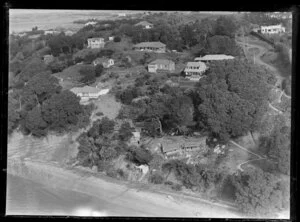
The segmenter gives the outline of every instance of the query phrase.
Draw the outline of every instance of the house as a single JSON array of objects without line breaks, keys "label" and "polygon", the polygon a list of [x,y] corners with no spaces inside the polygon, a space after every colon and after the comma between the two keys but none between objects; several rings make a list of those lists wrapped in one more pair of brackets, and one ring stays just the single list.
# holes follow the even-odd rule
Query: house
[{"label": "house", "polygon": [[104,68],[108,68],[112,66],[113,64],[114,66],[114,60],[112,59],[110,59],[102,57],[103,58],[98,58],[93,61],[93,65],[95,66],[99,64],[102,64]]},{"label": "house", "polygon": [[260,31],[263,34],[273,34],[284,33],[285,31],[285,27],[282,26],[282,24],[278,24],[280,25],[265,26],[261,26]]},{"label": "house", "polygon": [[202,57],[196,57],[195,60],[196,61],[208,62],[212,61],[216,61],[225,60],[234,59],[234,57],[229,55],[219,54],[215,54],[211,55],[206,55]]},{"label": "house", "polygon": [[86,25],[83,26],[87,26],[92,25],[93,26],[97,24],[98,23],[94,21],[90,21],[84,24]]},{"label": "house", "polygon": [[89,38],[87,39],[88,43],[88,48],[104,48],[105,42],[104,43],[104,38],[99,37],[97,38]]},{"label": "house", "polygon": [[165,59],[157,59],[148,64],[148,71],[152,73],[156,73],[158,71],[166,71],[171,72],[175,70],[175,63],[173,61]]},{"label": "house", "polygon": [[185,74],[187,79],[194,81],[198,81],[201,78],[203,74],[208,68],[205,63],[199,61],[197,62],[188,62],[185,69],[184,68],[184,72]]},{"label": "house", "polygon": [[82,87],[75,87],[70,90],[72,92],[81,98],[81,101],[86,101],[90,99],[95,99],[99,97],[101,95],[107,94],[109,90],[110,89],[100,89],[96,87],[86,86]]},{"label": "house", "polygon": [[48,29],[50,30],[45,30],[44,33],[44,35],[48,35],[48,34],[52,35],[56,35],[59,34],[59,31],[54,30],[52,29]]},{"label": "house", "polygon": [[43,60],[45,63],[47,65],[53,61],[54,61],[54,57],[51,55],[44,55],[43,58]]},{"label": "house", "polygon": [[167,157],[171,156],[175,154],[184,154],[193,151],[197,151],[204,152],[208,150],[208,148],[206,142],[206,137],[197,138],[193,137],[185,138],[187,137],[179,136],[174,136],[170,137],[166,137],[161,141],[160,146],[162,154],[166,155]]},{"label": "house", "polygon": [[114,40],[114,36],[109,36],[109,41],[113,41]]},{"label": "house", "polygon": [[166,51],[166,45],[160,42],[143,42],[138,44],[137,44],[133,46],[133,49],[139,51],[150,51],[158,53],[165,53]]},{"label": "house", "polygon": [[126,15],[126,13],[118,13],[118,17],[125,17]]},{"label": "house", "polygon": [[76,32],[69,30],[68,30],[64,32],[66,36],[71,36]]},{"label": "house", "polygon": [[140,132],[136,131],[131,133],[133,134],[133,135],[130,140],[130,143],[135,144],[139,144],[140,142],[140,137],[141,139]]},{"label": "house", "polygon": [[141,26],[145,29],[149,29],[153,28],[153,24],[146,21],[142,21],[134,25],[137,26]]}]

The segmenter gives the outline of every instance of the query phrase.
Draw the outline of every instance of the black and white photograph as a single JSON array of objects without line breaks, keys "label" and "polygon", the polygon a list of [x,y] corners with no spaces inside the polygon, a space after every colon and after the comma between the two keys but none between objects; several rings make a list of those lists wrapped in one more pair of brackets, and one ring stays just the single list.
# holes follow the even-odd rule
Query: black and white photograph
[{"label": "black and white photograph", "polygon": [[290,189],[291,163],[292,39],[292,11],[189,11],[49,9],[8,9],[8,43],[7,162],[6,201],[5,216],[41,216],[183,218],[237,218],[290,219],[291,197]]}]

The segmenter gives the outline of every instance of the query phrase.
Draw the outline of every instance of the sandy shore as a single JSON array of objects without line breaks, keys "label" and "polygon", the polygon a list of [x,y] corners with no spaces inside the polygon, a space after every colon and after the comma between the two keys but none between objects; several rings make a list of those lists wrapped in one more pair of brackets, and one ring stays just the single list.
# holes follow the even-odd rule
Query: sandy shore
[{"label": "sandy shore", "polygon": [[10,159],[8,163],[8,173],[26,178],[50,187],[70,190],[90,195],[101,200],[109,201],[118,213],[108,216],[130,216],[171,217],[192,217],[237,218],[241,216],[232,213],[230,209],[205,202],[195,198],[187,197],[182,198],[182,195],[172,195],[149,191],[140,191],[135,188],[131,188],[121,183],[114,183],[103,178],[95,177],[92,174],[80,169],[66,169],[58,167],[54,164],[28,160],[21,161],[16,159]]}]

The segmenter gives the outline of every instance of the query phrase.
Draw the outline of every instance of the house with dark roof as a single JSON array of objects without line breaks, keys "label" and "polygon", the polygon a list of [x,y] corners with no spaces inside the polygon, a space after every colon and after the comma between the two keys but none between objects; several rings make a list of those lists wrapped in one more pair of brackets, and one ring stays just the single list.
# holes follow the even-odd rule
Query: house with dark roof
[{"label": "house with dark roof", "polygon": [[133,46],[133,49],[139,51],[149,51],[159,53],[165,53],[166,51],[166,45],[160,42],[142,42],[140,43],[139,43]]},{"label": "house with dark roof", "polygon": [[145,29],[149,29],[153,28],[153,24],[146,21],[142,21],[134,25],[137,26],[141,26]]},{"label": "house with dark roof", "polygon": [[164,71],[171,72],[175,70],[175,63],[173,61],[165,59],[157,59],[148,64],[148,71],[152,73],[155,73],[160,71]]}]

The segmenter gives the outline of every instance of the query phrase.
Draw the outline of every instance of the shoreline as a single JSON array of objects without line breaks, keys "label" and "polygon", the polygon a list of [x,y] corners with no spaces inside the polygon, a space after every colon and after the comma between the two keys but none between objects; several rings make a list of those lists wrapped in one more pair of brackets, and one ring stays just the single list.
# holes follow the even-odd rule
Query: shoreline
[{"label": "shoreline", "polygon": [[[194,198],[183,195],[162,191],[162,192],[147,189],[138,190],[137,188],[128,186],[130,184],[125,181],[117,181],[113,178],[106,178],[106,176],[99,175],[95,176],[94,173],[82,169],[74,168],[73,169],[61,168],[52,163],[52,164],[41,161],[34,161],[26,160],[22,161],[15,159],[11,159],[8,163],[7,173],[16,176],[22,177],[50,187],[74,191],[82,193],[108,201],[122,203],[124,203],[120,205],[125,207],[134,205],[135,209],[144,215],[162,217],[170,217],[174,216],[179,217],[210,217],[221,218],[225,217],[230,218],[241,218],[241,216],[233,213],[227,208],[216,206],[216,204],[210,204],[198,198]],[[216,211],[219,215],[214,215]]]}]

